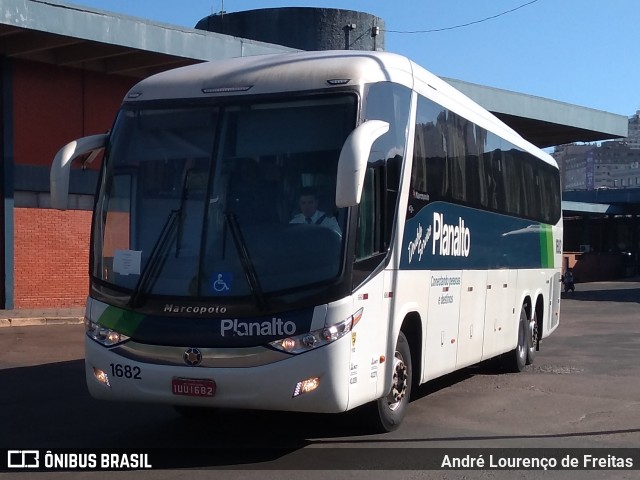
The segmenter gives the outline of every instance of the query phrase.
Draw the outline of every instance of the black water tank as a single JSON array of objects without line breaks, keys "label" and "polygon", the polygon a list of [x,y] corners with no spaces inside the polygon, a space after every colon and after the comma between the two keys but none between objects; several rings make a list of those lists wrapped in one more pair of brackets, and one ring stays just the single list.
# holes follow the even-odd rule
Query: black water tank
[{"label": "black water tank", "polygon": [[194,28],[305,50],[355,50],[384,51],[384,21],[378,17],[365,13],[350,10],[304,7],[286,7],[253,10],[226,14],[217,14],[206,17],[199,21]]}]

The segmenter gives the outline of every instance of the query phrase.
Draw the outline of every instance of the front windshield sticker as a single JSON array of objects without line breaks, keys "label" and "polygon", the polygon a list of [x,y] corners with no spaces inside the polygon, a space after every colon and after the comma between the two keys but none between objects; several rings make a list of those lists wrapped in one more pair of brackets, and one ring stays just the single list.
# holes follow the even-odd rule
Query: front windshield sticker
[{"label": "front windshield sticker", "polygon": [[141,261],[141,251],[129,250],[114,250],[113,271],[121,275],[128,275],[132,274],[136,275],[140,275]]},{"label": "front windshield sticker", "polygon": [[231,272],[215,272],[212,277],[214,280],[212,284],[212,293],[215,295],[225,295],[229,293],[231,289],[232,285],[232,281],[233,277]]}]

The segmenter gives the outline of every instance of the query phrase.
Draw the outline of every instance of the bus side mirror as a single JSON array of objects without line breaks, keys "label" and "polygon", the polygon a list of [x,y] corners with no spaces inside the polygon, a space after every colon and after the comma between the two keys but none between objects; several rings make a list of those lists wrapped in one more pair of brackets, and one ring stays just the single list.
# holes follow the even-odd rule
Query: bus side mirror
[{"label": "bus side mirror", "polygon": [[68,199],[70,168],[73,161],[77,158],[90,153],[86,163],[91,163],[95,158],[106,145],[108,133],[84,137],[73,141],[61,148],[55,156],[52,164],[50,176],[50,187],[51,207],[60,210],[66,210],[68,206]]},{"label": "bus side mirror", "polygon": [[389,123],[379,120],[369,120],[358,126],[347,138],[340,153],[337,171],[336,194],[336,204],[338,208],[354,206],[360,202],[369,155],[374,142],[389,130]]}]

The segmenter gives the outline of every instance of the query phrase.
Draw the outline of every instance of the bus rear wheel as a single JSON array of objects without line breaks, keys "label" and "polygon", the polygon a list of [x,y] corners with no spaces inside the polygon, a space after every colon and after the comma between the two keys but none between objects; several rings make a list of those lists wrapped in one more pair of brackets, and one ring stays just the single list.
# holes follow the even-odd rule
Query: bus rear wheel
[{"label": "bus rear wheel", "polygon": [[398,428],[404,418],[409,401],[411,392],[412,378],[412,368],[410,347],[404,333],[400,332],[396,346],[393,361],[393,376],[391,390],[387,395],[367,405],[368,413],[367,418],[368,426],[373,428],[377,433],[384,433],[392,431]]},{"label": "bus rear wheel", "polygon": [[515,373],[521,372],[525,367],[527,363],[528,343],[530,324],[524,304],[521,309],[520,318],[518,326],[518,338],[516,348],[503,356],[504,363],[504,367],[508,370]]},{"label": "bus rear wheel", "polygon": [[539,330],[536,313],[533,311],[531,320],[528,322],[526,342],[527,348],[527,353],[526,364],[528,365],[533,364],[536,354],[536,344],[538,340]]}]

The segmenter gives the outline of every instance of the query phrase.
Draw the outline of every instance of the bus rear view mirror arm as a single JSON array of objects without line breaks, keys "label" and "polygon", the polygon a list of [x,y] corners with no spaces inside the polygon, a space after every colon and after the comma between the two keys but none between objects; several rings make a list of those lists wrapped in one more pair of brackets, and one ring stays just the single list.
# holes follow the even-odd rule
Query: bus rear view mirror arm
[{"label": "bus rear view mirror arm", "polygon": [[360,202],[369,155],[374,142],[389,130],[389,123],[379,120],[370,120],[363,123],[350,133],[344,144],[341,151],[338,164],[336,187],[336,206],[340,208],[354,206]]},{"label": "bus rear view mirror arm", "polygon": [[74,160],[82,156],[90,153],[87,163],[93,161],[97,155],[106,145],[108,134],[99,134],[81,138],[73,141],[61,148],[55,156],[52,164],[50,178],[51,207],[60,210],[66,210],[68,205],[69,182],[70,170],[71,165]]}]

